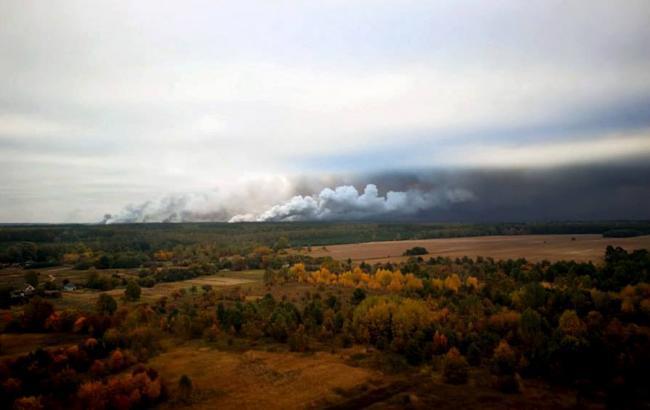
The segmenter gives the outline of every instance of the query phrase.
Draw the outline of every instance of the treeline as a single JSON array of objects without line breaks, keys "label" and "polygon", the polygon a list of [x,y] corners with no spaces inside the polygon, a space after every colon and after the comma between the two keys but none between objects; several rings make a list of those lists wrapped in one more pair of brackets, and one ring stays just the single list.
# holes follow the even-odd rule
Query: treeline
[{"label": "treeline", "polygon": [[440,238],[471,236],[533,234],[603,234],[609,236],[630,236],[650,234],[650,222],[523,223],[475,224],[455,224],[351,223],[325,223],[321,222],[285,223],[245,223],[237,224],[215,223],[148,224],[100,225],[76,225],[0,226],[0,263],[16,263],[38,267],[64,263],[64,255],[90,252],[99,257],[107,257],[100,262],[94,260],[90,262],[82,260],[80,264],[99,264],[111,267],[131,267],[152,258],[154,252],[208,246],[223,255],[246,254],[258,246],[280,249],[290,247],[324,246],[333,244],[396,240]]},{"label": "treeline", "polygon": [[[608,246],[605,252],[604,263],[597,266],[590,262],[560,261],[554,262],[544,261],[533,263],[523,258],[518,259],[498,260],[489,257],[467,258],[432,257],[427,259],[420,257],[411,257],[405,262],[395,264],[390,262],[371,265],[364,262],[353,268],[351,261],[343,262],[327,258],[292,257],[283,260],[292,261],[292,266],[277,270],[269,269],[265,272],[265,280],[271,284],[280,284],[292,281],[316,284],[334,285],[339,284],[347,286],[374,289],[391,289],[402,290],[407,282],[411,282],[409,289],[420,289],[420,296],[425,296],[444,286],[450,286],[448,281],[452,278],[456,288],[469,280],[472,286],[476,286],[475,281],[487,281],[494,285],[504,287],[514,283],[556,283],[563,287],[580,287],[586,289],[594,288],[603,291],[620,291],[623,287],[643,283],[650,283],[650,251],[643,249],[629,252],[619,247]],[[498,284],[499,280],[506,280],[504,284]]]}]

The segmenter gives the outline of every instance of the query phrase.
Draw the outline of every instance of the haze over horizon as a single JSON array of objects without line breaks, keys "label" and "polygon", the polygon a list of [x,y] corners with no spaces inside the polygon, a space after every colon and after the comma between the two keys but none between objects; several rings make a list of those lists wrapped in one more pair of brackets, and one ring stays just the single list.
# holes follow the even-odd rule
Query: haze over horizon
[{"label": "haze over horizon", "polygon": [[489,4],[479,1],[327,1],[319,4],[294,1],[269,2],[63,1],[57,3],[5,0],[0,8],[0,222],[93,222],[357,220],[464,221],[590,219],[650,219],[650,4],[646,1],[505,1]]}]

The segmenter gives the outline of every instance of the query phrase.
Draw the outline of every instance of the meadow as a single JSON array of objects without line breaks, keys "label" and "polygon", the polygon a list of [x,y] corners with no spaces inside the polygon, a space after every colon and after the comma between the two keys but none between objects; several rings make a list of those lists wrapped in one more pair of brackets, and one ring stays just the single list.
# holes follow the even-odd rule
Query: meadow
[{"label": "meadow", "polygon": [[602,262],[605,249],[609,246],[620,247],[628,250],[641,249],[650,249],[650,235],[627,238],[616,238],[593,234],[579,234],[575,235],[509,235],[435,239],[371,242],[363,243],[334,245],[323,247],[315,247],[307,254],[314,257],[323,257],[327,256],[340,260],[351,259],[356,262],[402,262],[408,259],[404,254],[406,250],[417,246],[426,248],[429,256],[437,256],[459,258],[466,256],[471,258],[482,257],[489,257],[502,260],[523,258],[536,262],[546,260],[554,262],[562,260],[573,260],[577,262]]}]

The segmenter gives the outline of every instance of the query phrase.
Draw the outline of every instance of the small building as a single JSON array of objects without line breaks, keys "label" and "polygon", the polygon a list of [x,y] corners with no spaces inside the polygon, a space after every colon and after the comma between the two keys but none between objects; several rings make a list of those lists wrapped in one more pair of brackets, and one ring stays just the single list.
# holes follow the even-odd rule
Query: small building
[{"label": "small building", "polygon": [[22,292],[26,295],[29,295],[35,292],[36,290],[31,284],[27,284],[23,290]]},{"label": "small building", "polygon": [[43,296],[49,298],[59,298],[62,296],[60,291],[58,290],[44,290],[43,292]]},{"label": "small building", "polygon": [[63,290],[68,292],[75,291],[77,286],[72,283],[68,283],[63,286]]}]

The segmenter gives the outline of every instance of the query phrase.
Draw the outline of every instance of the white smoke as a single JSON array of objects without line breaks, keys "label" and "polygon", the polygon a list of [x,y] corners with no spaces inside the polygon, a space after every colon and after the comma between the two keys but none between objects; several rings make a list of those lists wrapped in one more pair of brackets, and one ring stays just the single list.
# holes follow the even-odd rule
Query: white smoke
[{"label": "white smoke", "polygon": [[214,196],[211,192],[206,194],[187,194],[169,195],[164,197],[138,204],[130,204],[124,207],[117,215],[106,215],[103,222],[107,224],[116,223],[136,223],[159,222],[195,222],[219,220],[225,219],[226,215],[225,210],[221,208],[215,200]]},{"label": "white smoke", "polygon": [[178,222],[226,222],[234,215],[247,212],[260,212],[276,203],[285,199],[295,193],[293,183],[286,178],[279,176],[270,176],[236,180],[228,185],[222,185],[220,189],[210,190],[202,192],[171,194],[139,203],[127,205],[117,213],[105,215],[101,223],[107,224],[118,223]]},{"label": "white smoke", "polygon": [[320,220],[348,220],[365,219],[390,215],[398,217],[416,214],[417,212],[473,200],[474,196],[471,192],[463,189],[446,189],[424,192],[419,190],[397,191],[388,191],[385,196],[380,196],[376,185],[368,184],[361,195],[354,186],[346,185],[337,187],[333,190],[325,187],[318,195],[307,196],[297,195],[286,201],[275,205],[260,214],[249,213],[239,214],[232,217],[228,222],[297,221]]}]

